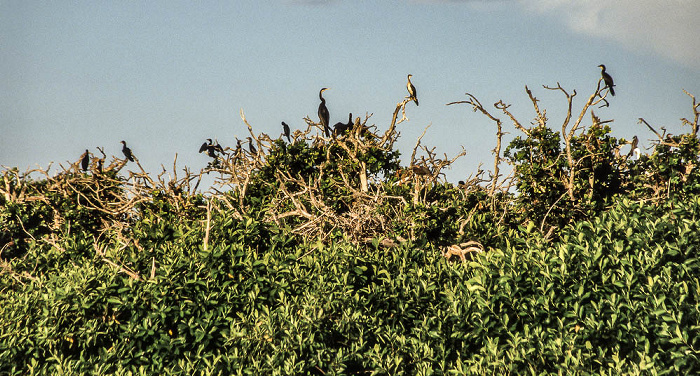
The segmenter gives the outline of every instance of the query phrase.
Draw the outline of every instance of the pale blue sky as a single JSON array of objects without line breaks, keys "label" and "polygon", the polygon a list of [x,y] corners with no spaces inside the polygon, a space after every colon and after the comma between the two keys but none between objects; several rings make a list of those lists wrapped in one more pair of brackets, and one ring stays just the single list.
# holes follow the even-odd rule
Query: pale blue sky
[{"label": "pale blue sky", "polygon": [[[595,110],[602,119],[613,119],[614,135],[630,138],[637,133],[643,141],[652,137],[636,120],[641,117],[676,134],[681,132],[679,117],[691,117],[690,100],[681,89],[700,97],[700,2],[693,0],[653,1],[552,0],[472,1],[300,1],[282,0],[217,2],[165,1],[71,2],[0,1],[0,164],[21,168],[76,161],[86,148],[105,147],[106,153],[121,157],[119,140],[125,139],[145,167],[157,173],[162,163],[169,168],[177,151],[179,166],[199,170],[210,160],[196,151],[205,138],[217,138],[223,146],[233,146],[235,138],[247,135],[239,114],[241,107],[256,131],[276,135],[281,132],[280,121],[302,128],[305,115],[317,119],[318,91],[324,86],[332,123],[346,120],[349,111],[356,116],[373,113],[371,122],[386,130],[395,106],[406,94],[406,74],[412,73],[421,106],[408,105],[409,121],[399,125],[402,136],[399,147],[406,159],[425,125],[433,124],[423,142],[452,157],[463,145],[468,153],[447,174],[453,183],[476,171],[479,161],[490,169],[495,141],[493,124],[465,106],[445,106],[449,102],[463,100],[467,91],[489,105],[502,98],[525,124],[534,116],[523,88],[527,84],[548,111],[551,126],[559,130],[566,101],[560,93],[545,91],[541,85],[561,85],[578,93],[574,108],[579,108],[595,87],[600,74],[597,64],[605,63],[618,86],[610,107]],[[519,135],[507,121],[510,136]]]}]

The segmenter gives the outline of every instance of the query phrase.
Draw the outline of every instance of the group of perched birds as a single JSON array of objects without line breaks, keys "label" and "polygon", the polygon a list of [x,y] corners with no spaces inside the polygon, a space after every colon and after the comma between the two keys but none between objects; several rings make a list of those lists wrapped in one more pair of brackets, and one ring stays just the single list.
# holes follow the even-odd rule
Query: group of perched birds
[{"label": "group of perched birds", "polygon": [[[347,123],[338,122],[334,125],[332,132],[329,125],[330,115],[329,111],[326,105],[326,101],[323,97],[323,92],[330,88],[322,88],[319,93],[320,103],[318,109],[319,122],[326,137],[339,136],[343,134],[354,125],[351,112],[349,116]],[[224,149],[217,141],[216,145],[212,139],[208,139],[199,147],[199,153],[206,152],[209,157],[213,158],[217,158],[217,152],[223,154],[225,153]],[[605,85],[604,89],[608,88],[611,95],[615,95],[613,78],[607,73],[605,65],[602,64],[598,66],[601,70],[602,79]],[[409,95],[406,100],[415,102],[417,107],[419,104],[416,88],[411,81],[412,74],[408,74],[406,87]],[[123,154],[126,160],[134,162],[134,158],[131,150],[127,145],[125,141],[121,141]],[[88,170],[90,160],[89,152],[87,148],[81,160],[81,166],[84,172]],[[282,121],[284,135],[291,144],[291,131],[289,125]],[[249,149],[252,154],[257,154],[257,150],[253,144],[251,137],[248,137]],[[241,141],[237,140],[237,150],[241,150]],[[425,174],[430,171],[414,171],[418,174]],[[99,165],[97,170],[101,170],[101,165],[102,159],[98,159]],[[424,167],[422,166],[412,166],[415,167]]]},{"label": "group of perched birds", "polygon": [[[122,152],[126,160],[133,162],[135,161],[131,150],[123,140],[119,142],[123,145],[122,148]],[[83,171],[87,171],[89,167],[90,159],[90,154],[87,148],[82,156],[81,161],[81,167]],[[102,172],[103,163],[103,159],[99,158],[97,160],[97,170]]]}]

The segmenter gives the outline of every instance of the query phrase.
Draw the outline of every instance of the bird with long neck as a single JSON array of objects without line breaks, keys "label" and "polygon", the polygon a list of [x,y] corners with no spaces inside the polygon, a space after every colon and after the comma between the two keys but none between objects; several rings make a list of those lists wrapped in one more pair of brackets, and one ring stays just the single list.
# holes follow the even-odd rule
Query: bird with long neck
[{"label": "bird with long neck", "polygon": [[253,144],[253,141],[251,137],[247,137],[247,138],[249,142],[249,150],[251,154],[257,155],[257,150]]},{"label": "bird with long neck", "polygon": [[130,148],[128,148],[126,142],[122,140],[121,142],[123,145],[122,151],[126,159],[133,162],[134,160],[132,152]]},{"label": "bird with long neck", "polygon": [[411,82],[411,80],[412,74],[408,74],[407,78],[408,80],[407,85],[407,89],[409,93],[409,101],[412,100],[416,103],[417,107],[419,104],[417,97],[417,92],[414,85]]},{"label": "bird with long neck", "polygon": [[606,71],[606,66],[602,64],[597,67],[601,68],[601,76],[607,88],[608,86],[611,95],[615,97],[615,92],[613,87],[615,86],[614,83],[613,79]]},{"label": "bird with long neck", "polygon": [[326,137],[330,137],[329,120],[329,112],[326,106],[326,102],[322,95],[324,91],[330,88],[322,88],[319,93],[319,95],[321,102],[318,109],[318,114],[320,121],[321,126],[323,127],[324,133]]}]

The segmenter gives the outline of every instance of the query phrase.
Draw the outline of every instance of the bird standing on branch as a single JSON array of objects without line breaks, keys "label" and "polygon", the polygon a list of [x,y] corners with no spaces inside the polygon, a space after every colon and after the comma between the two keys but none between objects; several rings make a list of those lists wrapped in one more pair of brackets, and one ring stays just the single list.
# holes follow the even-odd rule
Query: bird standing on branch
[{"label": "bird standing on branch", "polygon": [[326,100],[322,97],[322,93],[329,88],[322,88],[319,93],[319,95],[321,102],[318,109],[318,114],[320,121],[321,126],[323,127],[324,133],[326,137],[330,137],[329,122],[329,112],[325,104]]},{"label": "bird standing on branch", "polygon": [[353,126],[352,113],[349,113],[349,119],[347,124],[345,123],[339,122],[334,125],[334,129],[333,131],[334,135],[338,136],[342,135],[347,132],[347,130],[351,128]]},{"label": "bird standing on branch", "polygon": [[416,103],[417,107],[419,104],[417,97],[417,92],[414,85],[411,82],[411,80],[412,74],[408,74],[407,79],[408,77],[407,88],[407,89],[409,93],[409,101],[412,100]]},{"label": "bird standing on branch", "polygon": [[613,79],[606,71],[606,66],[602,64],[597,67],[601,68],[601,76],[607,88],[608,86],[611,95],[615,97],[615,92],[613,87],[615,86],[614,83]]},{"label": "bird standing on branch", "polygon": [[236,149],[235,151],[235,155],[237,158],[240,154],[242,150],[241,141],[240,139],[237,139]]},{"label": "bird standing on branch", "polygon": [[200,147],[199,152],[200,153],[207,151],[207,155],[212,158],[217,158],[216,153],[217,151],[222,154],[224,154],[224,150],[220,145],[218,142],[214,146],[212,139],[207,139],[208,142],[203,143]]},{"label": "bird standing on branch", "polygon": [[638,138],[635,134],[632,141],[630,142],[631,148],[627,156],[629,158],[636,154],[638,159],[641,152],[638,146]]},{"label": "bird standing on branch", "polygon": [[122,140],[121,142],[123,145],[122,151],[126,159],[133,162],[134,160],[133,155],[130,148],[128,148],[126,142]]},{"label": "bird standing on branch", "polygon": [[87,148],[85,151],[85,152],[82,157],[81,162],[81,166],[83,171],[87,171],[87,170],[89,166],[90,157],[89,156],[89,152]]},{"label": "bird standing on branch", "polygon": [[291,134],[290,127],[285,122],[281,122],[283,129],[284,134],[287,139],[289,143],[291,143],[290,132]]},{"label": "bird standing on branch", "polygon": [[247,138],[249,142],[249,149],[251,154],[253,154],[257,155],[257,150],[253,144],[253,141],[251,137],[247,137]]}]

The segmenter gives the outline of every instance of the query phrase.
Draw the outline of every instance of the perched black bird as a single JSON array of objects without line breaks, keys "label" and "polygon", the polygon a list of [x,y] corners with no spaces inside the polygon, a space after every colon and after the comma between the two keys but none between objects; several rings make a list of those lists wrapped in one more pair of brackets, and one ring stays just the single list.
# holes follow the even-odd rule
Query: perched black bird
[{"label": "perched black bird", "polygon": [[283,127],[284,134],[287,139],[289,143],[291,143],[290,132],[290,128],[285,122],[281,122],[281,123]]},{"label": "perched black bird", "polygon": [[347,132],[347,130],[352,128],[353,125],[352,114],[351,112],[349,115],[349,120],[347,124],[345,123],[339,122],[334,125],[334,129],[333,131],[334,135],[338,136],[343,134]]},{"label": "perched black bird", "polygon": [[249,142],[249,149],[252,155],[253,154],[257,154],[257,150],[253,144],[253,141],[251,137],[247,137],[247,138]]},{"label": "perched black bird", "polygon": [[241,140],[239,139],[237,139],[237,141],[235,153],[236,156],[239,156],[241,152],[242,147],[241,144]]},{"label": "perched black bird", "polygon": [[318,109],[318,114],[320,121],[322,127],[323,127],[325,136],[330,138],[329,121],[329,112],[325,104],[326,100],[322,97],[322,93],[329,88],[322,88],[319,93],[319,95],[321,102]]},{"label": "perched black bird", "polygon": [[417,97],[417,92],[414,85],[411,82],[411,80],[412,74],[408,74],[407,79],[408,77],[407,87],[409,94],[409,100],[413,100],[416,104],[418,107],[419,103]]},{"label": "perched black bird", "polygon": [[212,145],[208,145],[206,150],[208,156],[215,159],[217,157],[215,152],[216,150],[214,146]]},{"label": "perched black bird", "polygon": [[100,158],[97,161],[97,169],[96,169],[98,173],[102,173],[103,171],[103,165],[104,159]]},{"label": "perched black bird", "polygon": [[199,153],[201,153],[205,151],[207,151],[209,146],[212,146],[212,139],[209,139],[208,137],[207,141],[209,142],[205,142],[200,146]]},{"label": "perched black bird", "polygon": [[81,162],[81,166],[83,171],[87,171],[87,170],[89,166],[90,157],[89,156],[89,152],[87,148],[84,154],[83,154]]},{"label": "perched black bird", "polygon": [[133,155],[130,148],[127,147],[126,142],[122,140],[121,142],[123,145],[122,151],[124,155],[128,160],[133,162],[134,160]]},{"label": "perched black bird", "polygon": [[208,142],[203,143],[200,147],[199,152],[200,153],[206,151],[208,156],[212,158],[216,158],[217,157],[216,152],[218,152],[222,154],[224,154],[224,150],[220,145],[218,142],[214,146],[212,139],[207,139]]},{"label": "perched black bird", "polygon": [[601,68],[601,76],[607,88],[608,86],[611,95],[615,97],[615,92],[613,87],[615,86],[614,83],[613,79],[606,71],[606,66],[602,64],[597,67]]}]

